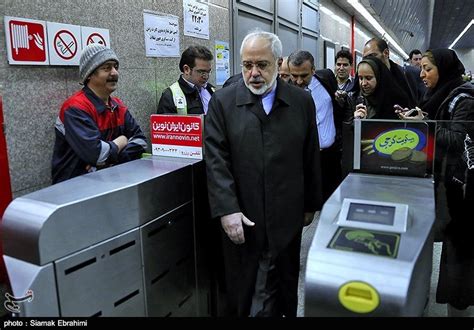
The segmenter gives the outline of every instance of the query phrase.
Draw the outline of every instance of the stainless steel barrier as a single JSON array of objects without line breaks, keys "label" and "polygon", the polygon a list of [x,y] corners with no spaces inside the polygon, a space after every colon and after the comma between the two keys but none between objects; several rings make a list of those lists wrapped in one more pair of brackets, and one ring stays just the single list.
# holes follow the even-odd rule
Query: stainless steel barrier
[{"label": "stainless steel barrier", "polygon": [[434,185],[432,179],[360,174],[350,173],[325,204],[321,213],[319,223],[308,254],[305,283],[305,316],[421,316],[429,295],[432,261],[433,237],[431,232],[435,218]]},{"label": "stainless steel barrier", "polygon": [[3,231],[4,257],[12,289],[13,300],[29,294],[33,298],[16,302],[18,316],[194,316],[209,315],[209,290],[208,269],[200,270],[197,262],[199,249],[195,236],[199,225],[194,214],[203,214],[202,207],[194,204],[197,191],[192,181],[196,170],[202,168],[202,161],[167,158],[153,156],[78,177],[15,199],[8,207],[3,218]]}]

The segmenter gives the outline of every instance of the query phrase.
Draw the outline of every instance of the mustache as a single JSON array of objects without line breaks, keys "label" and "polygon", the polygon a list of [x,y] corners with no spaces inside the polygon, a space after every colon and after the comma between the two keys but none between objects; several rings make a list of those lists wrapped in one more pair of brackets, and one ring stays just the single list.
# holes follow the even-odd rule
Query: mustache
[{"label": "mustache", "polygon": [[249,83],[264,83],[266,82],[262,79],[251,79],[250,78]]},{"label": "mustache", "polygon": [[107,79],[107,82],[118,82],[118,78],[110,78],[112,79]]}]

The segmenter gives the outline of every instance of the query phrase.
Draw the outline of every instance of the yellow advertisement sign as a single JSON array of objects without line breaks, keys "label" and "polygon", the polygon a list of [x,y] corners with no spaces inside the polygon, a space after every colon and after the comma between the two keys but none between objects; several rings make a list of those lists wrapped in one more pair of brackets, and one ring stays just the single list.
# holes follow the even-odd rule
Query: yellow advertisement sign
[{"label": "yellow advertisement sign", "polygon": [[387,131],[377,136],[375,140],[373,145],[377,152],[380,154],[388,156],[392,155],[393,152],[402,148],[421,150],[425,145],[426,140],[419,137],[423,137],[415,130],[402,128],[404,129],[396,129]]}]

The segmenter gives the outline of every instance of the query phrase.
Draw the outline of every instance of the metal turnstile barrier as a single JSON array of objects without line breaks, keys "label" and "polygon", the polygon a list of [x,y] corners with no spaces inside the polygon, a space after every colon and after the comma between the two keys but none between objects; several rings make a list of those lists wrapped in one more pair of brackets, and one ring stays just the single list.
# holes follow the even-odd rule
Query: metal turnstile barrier
[{"label": "metal turnstile barrier", "polygon": [[12,289],[12,303],[8,306],[21,316],[209,316],[209,291],[208,270],[200,271],[197,263],[199,250],[195,236],[197,224],[195,214],[204,214],[201,207],[194,205],[196,189],[193,185],[194,169],[201,169],[202,161],[166,158],[153,156],[75,178],[15,199],[8,207],[3,218],[3,231],[4,257]]},{"label": "metal turnstile barrier", "polygon": [[361,174],[350,173],[325,204],[307,258],[305,285],[305,316],[422,316],[429,294],[432,265],[432,254],[433,244],[432,229],[435,217],[434,186],[433,179]]}]

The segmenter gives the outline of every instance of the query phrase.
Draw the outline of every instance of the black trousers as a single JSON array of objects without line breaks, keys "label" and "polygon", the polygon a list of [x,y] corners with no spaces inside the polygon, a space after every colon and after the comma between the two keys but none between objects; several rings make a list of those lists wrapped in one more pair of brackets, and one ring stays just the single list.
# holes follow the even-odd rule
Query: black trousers
[{"label": "black trousers", "polygon": [[470,306],[474,305],[474,246],[472,243],[472,234],[474,231],[474,223],[472,220],[472,196],[468,195],[473,192],[471,184],[474,184],[473,180],[468,178],[467,186],[463,189],[462,185],[453,182],[446,183],[447,202],[451,220],[447,227],[445,239],[443,243],[440,265],[439,279],[436,296],[437,303],[448,303],[458,309],[465,309]]},{"label": "black trousers", "polygon": [[[286,248],[278,252],[268,251],[267,247],[262,250],[256,249],[250,241],[240,245],[233,244],[222,229],[221,231],[223,240],[223,252],[225,269],[227,308],[230,316],[239,317],[248,317],[251,313],[252,302],[255,293],[256,285],[263,289],[268,295],[258,311],[253,308],[254,316],[261,317],[279,317],[284,315],[288,317],[296,317],[298,301],[298,285],[300,262],[301,234],[297,235]],[[267,275],[264,283],[257,279],[263,256],[269,252],[271,259],[270,266],[271,270]]]},{"label": "black trousers", "polygon": [[323,201],[325,202],[335,190],[339,185],[342,181],[342,170],[341,165],[342,151],[336,146],[336,142],[332,146],[327,148],[320,151],[321,159],[322,186]]}]

